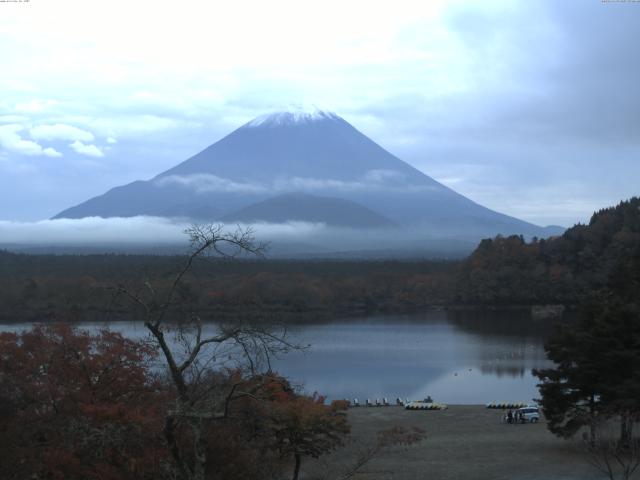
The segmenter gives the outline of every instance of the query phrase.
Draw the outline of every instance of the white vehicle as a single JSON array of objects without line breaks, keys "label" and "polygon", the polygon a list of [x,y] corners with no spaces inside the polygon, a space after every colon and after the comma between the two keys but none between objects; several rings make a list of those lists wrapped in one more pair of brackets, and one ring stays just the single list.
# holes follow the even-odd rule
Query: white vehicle
[{"label": "white vehicle", "polygon": [[514,420],[523,423],[535,423],[539,422],[540,418],[540,412],[538,407],[534,406],[528,406],[523,408],[520,408],[514,411]]}]

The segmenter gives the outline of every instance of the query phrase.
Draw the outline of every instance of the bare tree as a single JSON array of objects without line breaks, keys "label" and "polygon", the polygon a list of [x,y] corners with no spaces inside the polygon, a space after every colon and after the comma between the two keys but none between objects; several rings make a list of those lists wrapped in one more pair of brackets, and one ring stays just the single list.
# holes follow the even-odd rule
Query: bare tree
[{"label": "bare tree", "polygon": [[[204,324],[199,314],[185,306],[178,292],[197,259],[211,255],[230,257],[246,254],[262,256],[266,245],[254,242],[253,230],[239,228],[230,234],[220,225],[195,225],[184,231],[190,238],[191,250],[184,264],[175,275],[167,288],[162,291],[155,288],[149,280],[137,290],[122,284],[115,289],[117,295],[126,297],[143,312],[145,328],[150,332],[152,340],[162,353],[162,358],[176,393],[175,405],[166,412],[164,435],[176,467],[178,478],[204,480],[207,461],[205,434],[211,422],[229,417],[229,404],[238,398],[254,396],[259,387],[255,374],[262,368],[271,369],[269,358],[297,347],[287,340],[286,330],[276,332],[271,328],[240,324]],[[240,381],[222,386],[220,382],[212,381],[209,373],[226,367],[243,368],[255,377],[251,383]],[[177,431],[185,426],[189,431],[193,442],[189,452],[182,452]],[[178,313],[182,318],[174,318]]]},{"label": "bare tree", "polygon": [[[348,459],[342,467],[336,468],[334,457],[318,465],[318,472],[311,476],[315,480],[350,480],[358,476],[373,461],[397,449],[406,449],[423,441],[426,437],[425,431],[417,427],[406,428],[397,426],[378,431],[375,438],[360,445],[352,444],[351,452],[347,453]],[[343,457],[346,452],[342,452]]]},{"label": "bare tree", "polygon": [[586,461],[610,480],[629,480],[640,466],[640,439],[636,438],[632,438],[621,441],[612,425],[611,419],[605,419],[597,424],[598,434],[595,440],[585,432],[582,439]]}]

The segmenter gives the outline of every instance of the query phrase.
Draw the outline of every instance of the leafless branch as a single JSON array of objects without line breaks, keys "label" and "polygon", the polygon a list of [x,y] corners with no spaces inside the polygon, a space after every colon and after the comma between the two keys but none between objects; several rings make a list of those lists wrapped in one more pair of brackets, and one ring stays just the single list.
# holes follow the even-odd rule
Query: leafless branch
[{"label": "leafless branch", "polygon": [[605,475],[611,480],[615,480],[619,479],[626,480],[630,479],[640,466],[640,439],[635,438],[628,444],[622,444],[617,436],[606,428],[609,423],[604,423],[600,427],[601,432],[597,440],[593,441],[587,438],[583,438],[582,445],[587,463]]}]

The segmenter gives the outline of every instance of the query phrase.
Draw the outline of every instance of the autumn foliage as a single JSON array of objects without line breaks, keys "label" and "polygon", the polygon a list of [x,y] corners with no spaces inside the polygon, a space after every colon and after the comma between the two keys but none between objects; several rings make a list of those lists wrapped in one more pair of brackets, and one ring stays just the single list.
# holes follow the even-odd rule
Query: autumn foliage
[{"label": "autumn foliage", "polygon": [[578,305],[586,301],[594,291],[609,287],[611,282],[617,283],[616,288],[632,290],[637,287],[633,280],[640,270],[640,198],[636,197],[612,207],[595,212],[588,225],[578,224],[567,230],[562,236],[527,241],[521,236],[498,237],[482,241],[473,253],[462,263],[456,284],[455,302],[488,305],[513,304],[553,304]]},{"label": "autumn foliage", "polygon": [[318,458],[342,445],[344,437],[351,431],[346,419],[346,410],[348,406],[345,401],[334,401],[330,406],[325,405],[325,398],[315,393],[310,396],[296,395],[284,379],[276,379],[269,386],[272,401],[267,406],[266,419],[268,417],[277,450],[282,458],[292,457],[295,463],[293,478],[297,479],[303,457]]},{"label": "autumn foliage", "polygon": [[68,325],[36,326],[22,334],[0,333],[0,445],[3,478],[128,479],[158,478],[166,452],[157,436],[161,419],[158,405],[161,395],[157,385],[148,374],[147,363],[154,355],[154,351],[144,344],[123,338],[120,334],[106,330],[93,334],[76,330]]},{"label": "autumn foliage", "polygon": [[[158,353],[147,342],[130,340],[111,330],[83,331],[67,325],[37,326],[24,333],[0,333],[0,479],[98,479],[103,480],[176,478],[176,471],[164,432],[166,416],[175,401],[175,392],[154,361]],[[206,424],[207,479],[263,479],[290,476],[303,457],[317,457],[336,448],[349,431],[343,404],[325,405],[324,398],[318,395],[306,396],[296,392],[286,380],[273,373],[249,375],[238,370],[209,372],[201,379],[201,385],[221,392],[237,392],[224,415]],[[178,446],[186,454],[192,444],[188,424],[179,423],[175,432]]]}]

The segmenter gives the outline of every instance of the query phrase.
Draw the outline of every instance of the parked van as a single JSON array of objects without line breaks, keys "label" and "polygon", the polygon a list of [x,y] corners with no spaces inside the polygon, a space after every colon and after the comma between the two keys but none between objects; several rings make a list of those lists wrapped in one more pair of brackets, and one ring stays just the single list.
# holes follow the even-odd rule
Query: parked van
[{"label": "parked van", "polygon": [[528,407],[520,408],[514,411],[514,418],[518,418],[521,423],[537,423],[540,419],[540,412],[538,407],[532,406],[526,406]]}]

